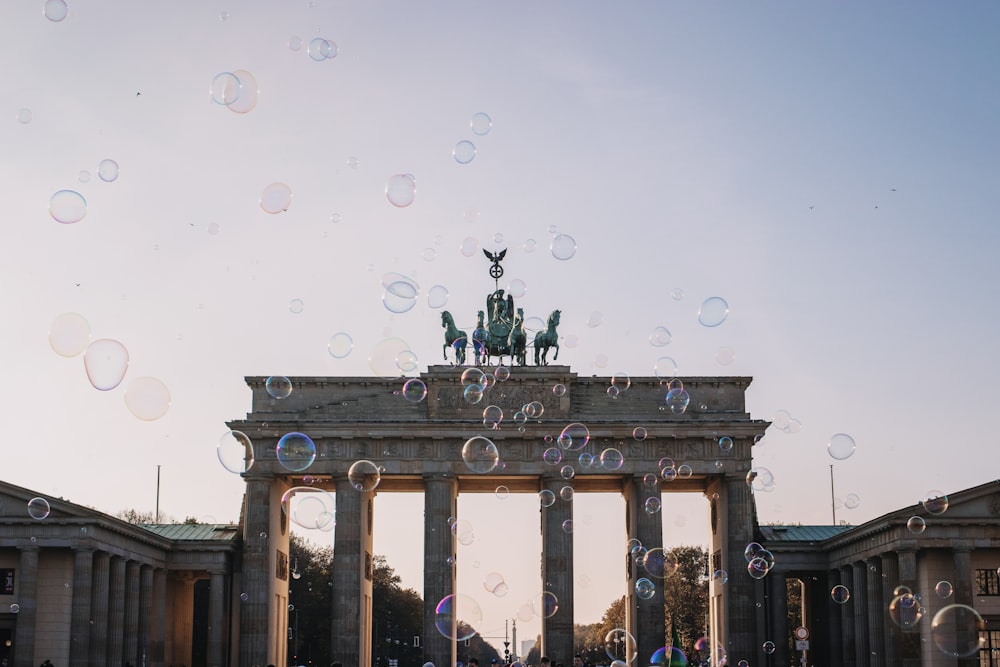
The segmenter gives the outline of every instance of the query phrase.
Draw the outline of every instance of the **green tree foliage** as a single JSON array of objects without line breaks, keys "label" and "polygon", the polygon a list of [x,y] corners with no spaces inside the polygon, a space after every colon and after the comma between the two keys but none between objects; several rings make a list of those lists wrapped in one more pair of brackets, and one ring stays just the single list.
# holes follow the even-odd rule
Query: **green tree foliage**
[{"label": "green tree foliage", "polygon": [[293,533],[290,538],[289,625],[291,632],[289,643],[290,664],[327,664],[331,661],[330,634],[330,622],[332,606],[332,574],[333,552],[332,547],[319,547]]},{"label": "green tree foliage", "polygon": [[154,513],[150,511],[140,511],[133,508],[117,511],[115,517],[131,524],[151,524],[156,523]]},{"label": "green tree foliage", "polygon": [[420,666],[423,662],[423,599],[414,589],[402,587],[400,578],[382,555],[376,555],[373,559],[373,593],[372,640],[376,667],[387,667],[389,659],[397,659],[401,667]]},{"label": "green tree foliage", "polygon": [[680,546],[670,549],[668,553],[678,565],[678,570],[663,581],[667,633],[669,638],[671,626],[675,629],[681,641],[680,648],[688,654],[692,652],[695,641],[706,632],[708,620],[708,580],[707,573],[708,553],[702,546]]}]

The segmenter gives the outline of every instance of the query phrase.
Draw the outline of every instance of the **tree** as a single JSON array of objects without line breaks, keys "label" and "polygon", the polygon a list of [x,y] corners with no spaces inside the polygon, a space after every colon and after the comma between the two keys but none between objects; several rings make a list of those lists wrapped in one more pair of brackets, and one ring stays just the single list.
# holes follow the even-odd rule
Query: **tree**
[{"label": "tree", "polygon": [[117,511],[115,517],[131,524],[151,524],[156,523],[154,513],[150,511],[140,511],[133,508]]},{"label": "tree", "polygon": [[437,631],[433,628],[427,629],[423,628],[423,599],[414,589],[401,587],[401,580],[382,554],[373,557],[372,578],[373,585],[372,618],[372,632],[373,650],[376,667],[386,667],[390,659],[399,660],[400,667],[410,667],[422,664],[423,649],[414,642],[414,637],[424,638],[426,631]]},{"label": "tree", "polygon": [[692,652],[695,641],[705,633],[706,629],[708,609],[708,580],[707,573],[708,553],[702,546],[679,546],[669,550],[668,554],[678,566],[677,571],[663,580],[663,585],[667,630],[675,629],[682,643],[679,647],[688,654]]}]

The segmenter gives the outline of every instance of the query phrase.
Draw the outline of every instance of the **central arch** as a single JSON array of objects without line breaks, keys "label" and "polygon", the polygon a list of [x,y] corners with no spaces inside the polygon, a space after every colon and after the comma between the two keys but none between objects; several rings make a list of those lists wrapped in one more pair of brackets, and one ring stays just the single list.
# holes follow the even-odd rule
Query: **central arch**
[{"label": "central arch", "polygon": [[[624,455],[620,469],[584,468],[571,480],[575,491],[619,491],[626,500],[626,534],[646,545],[663,546],[662,520],[641,510],[648,496],[662,492],[703,492],[710,502],[712,566],[734,572],[744,569],[743,548],[753,537],[755,506],[745,478],[751,467],[751,448],[768,424],[751,418],[744,406],[749,377],[684,377],[691,406],[679,415],[664,407],[665,386],[657,377],[632,378],[631,388],[612,399],[606,393],[612,378],[580,378],[566,366],[516,367],[505,382],[493,385],[479,405],[464,401],[460,367],[432,366],[420,378],[427,386],[426,400],[412,404],[398,397],[398,381],[359,377],[291,377],[293,392],[280,400],[267,393],[265,376],[245,379],[252,391],[252,412],[228,425],[253,440],[255,463],[244,475],[247,486],[242,519],[244,535],[240,636],[241,665],[279,664],[287,653],[288,523],[280,508],[282,494],[303,483],[337,494],[331,635],[333,658],[346,665],[372,665],[371,626],[373,499],[378,490],[421,492],[424,497],[424,658],[439,665],[456,663],[456,641],[433,630],[436,602],[456,591],[455,569],[442,566],[457,550],[447,519],[458,516],[459,493],[491,491],[503,483],[513,492],[551,490],[556,496],[567,481],[542,462],[546,435],[554,436],[570,422],[588,425],[591,449],[617,448]],[[572,503],[557,503],[541,513],[542,578],[559,599],[559,613],[542,620],[542,651],[563,656],[573,655],[573,546],[561,523],[573,517]],[[710,589],[710,630],[714,643],[741,654],[756,646],[753,580],[734,576],[726,586]],[[666,641],[662,590],[643,600],[629,586],[628,623],[643,661]],[[316,445],[316,458],[306,469],[290,471],[276,457],[277,440],[292,431],[307,434]],[[495,442],[504,465],[485,474],[473,473],[461,458],[462,444],[473,435],[485,435]],[[483,429],[483,404],[496,404],[510,415],[534,400],[544,405],[540,420],[528,420],[521,428]],[[690,467],[691,474],[655,489],[644,488],[642,480],[665,456]],[[346,476],[351,464],[364,458],[384,469],[378,489],[359,493]],[[733,438],[733,449],[723,453],[717,444],[720,434]],[[644,440],[632,437],[635,426],[646,428]],[[557,384],[567,389],[558,396],[551,389]]]}]

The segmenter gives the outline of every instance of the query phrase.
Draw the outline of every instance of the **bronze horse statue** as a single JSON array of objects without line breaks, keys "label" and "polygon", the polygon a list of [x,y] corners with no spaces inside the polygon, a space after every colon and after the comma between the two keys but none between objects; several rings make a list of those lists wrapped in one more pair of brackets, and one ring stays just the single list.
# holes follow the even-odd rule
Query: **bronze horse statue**
[{"label": "bronze horse statue", "polygon": [[441,317],[442,325],[445,329],[445,342],[443,346],[443,355],[446,362],[447,360],[447,351],[449,347],[453,348],[455,352],[456,365],[464,365],[466,360],[466,348],[468,344],[468,338],[465,332],[458,329],[450,312],[446,310],[441,312]]},{"label": "bronze horse statue", "polygon": [[527,335],[525,331],[523,308],[517,308],[513,326],[508,337],[508,346],[512,359],[512,364],[516,364],[522,366],[526,365],[526,353]]},{"label": "bronze horse statue", "polygon": [[536,333],[534,340],[535,354],[534,352],[535,365],[549,365],[546,356],[549,348],[554,346],[555,350],[553,361],[557,360],[559,348],[558,339],[556,328],[559,325],[561,310],[553,310],[549,317],[546,330]]}]

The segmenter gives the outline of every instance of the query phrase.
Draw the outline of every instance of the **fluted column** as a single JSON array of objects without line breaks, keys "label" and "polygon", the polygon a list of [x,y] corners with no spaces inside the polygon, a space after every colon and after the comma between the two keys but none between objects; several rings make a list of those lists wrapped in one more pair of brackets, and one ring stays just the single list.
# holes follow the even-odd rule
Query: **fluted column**
[{"label": "fluted column", "polygon": [[882,581],[882,612],[884,632],[884,653],[885,657],[884,664],[890,666],[899,664],[901,653],[901,633],[899,627],[893,622],[884,620],[886,616],[885,612],[891,602],[895,587],[899,585],[899,567],[897,555],[892,552],[881,555]]},{"label": "fluted column", "polygon": [[855,662],[859,667],[869,665],[870,659],[870,647],[868,631],[867,576],[867,569],[864,562],[854,562],[852,566],[853,587],[852,592],[852,601],[856,601],[853,611],[853,619],[855,643]]},{"label": "fluted column", "polygon": [[151,627],[153,616],[153,568],[149,565],[142,565],[139,574],[139,608],[137,638],[137,653],[135,665],[139,667],[152,664],[151,645]]},{"label": "fluted column", "polygon": [[541,650],[545,655],[573,656],[573,619],[574,615],[573,582],[573,539],[572,528],[573,512],[572,501],[561,498],[561,489],[569,483],[560,476],[544,476],[541,482],[541,489],[551,491],[555,496],[555,503],[549,507],[540,507],[542,541],[542,571],[543,593],[553,593],[558,601],[558,610],[555,614],[542,616],[542,639]]},{"label": "fluted column", "polygon": [[[640,653],[638,661],[646,665],[652,652],[665,645],[666,629],[663,582],[634,566],[628,581],[626,605],[626,628],[635,638]],[[646,499],[652,497],[661,500],[661,490],[658,482],[654,487],[646,487],[641,476],[635,476],[627,482],[625,490],[627,533],[629,539],[636,539],[648,549],[663,547],[662,512],[649,513],[645,511]],[[648,577],[655,583],[655,592],[650,599],[642,599],[636,594],[635,585],[637,578]],[[555,655],[566,655],[560,652]]]},{"label": "fluted column", "polygon": [[29,546],[20,548],[20,563],[19,582],[17,588],[17,600],[20,607],[15,627],[14,642],[14,667],[34,667],[34,655],[37,608],[38,568],[39,551],[38,547]]},{"label": "fluted column", "polygon": [[270,550],[266,538],[259,537],[267,534],[270,524],[270,480],[247,477],[245,496],[245,531],[243,549],[242,591],[240,613],[240,662],[246,665],[264,665],[269,663],[268,653],[270,593],[269,586],[272,574],[269,565]]},{"label": "fluted column", "polygon": [[869,653],[868,666],[873,667],[891,667],[885,661],[885,611],[887,602],[883,604],[881,559],[877,556],[866,560],[867,613],[869,646]]},{"label": "fluted column", "polygon": [[105,667],[108,663],[109,602],[110,598],[110,555],[106,552],[97,552],[93,559],[92,595],[91,600],[91,617],[92,623],[90,627],[91,640],[90,649],[90,663],[96,667]]},{"label": "fluted column", "polygon": [[744,575],[747,565],[744,555],[745,546],[754,540],[754,500],[744,475],[727,475],[724,484],[724,496],[722,506],[725,518],[723,523],[726,527],[725,569],[731,574],[729,581],[723,588],[727,637],[719,638],[731,656],[749,656],[759,654],[762,640],[758,641],[757,631],[755,579]]},{"label": "fluted column", "polygon": [[136,561],[129,560],[125,566],[124,640],[124,662],[134,666],[138,664],[138,654],[139,620],[140,606],[139,602],[140,586],[139,576],[140,564]]},{"label": "fluted column", "polygon": [[[788,647],[790,632],[788,625],[787,586],[787,575],[783,572],[770,571],[766,577],[766,581],[769,591],[770,633],[769,640],[774,642],[776,648],[772,659],[772,664],[779,665],[789,665],[789,652]],[[807,602],[804,590],[801,596],[803,606]]]},{"label": "fluted column", "polygon": [[840,582],[851,592],[851,598],[846,604],[842,605],[840,610],[842,633],[842,658],[844,667],[863,667],[857,664],[855,654],[855,630],[854,622],[855,608],[857,604],[853,578],[853,568],[848,565],[840,567]]},{"label": "fluted column", "polygon": [[[425,658],[437,665],[455,665],[457,656],[455,642],[438,631],[435,622],[437,604],[444,598],[456,592],[456,571],[449,561],[455,555],[455,537],[448,522],[449,517],[457,517],[457,482],[454,477],[424,476],[424,586],[423,645]],[[451,618],[453,624],[461,619]]]},{"label": "fluted column", "polygon": [[109,610],[108,650],[109,666],[114,667],[124,664],[124,635],[125,613],[125,580],[126,564],[124,559],[119,557],[112,557],[110,567],[109,591],[110,595]]},{"label": "fluted column", "polygon": [[208,626],[207,657],[208,667],[222,667],[224,658],[224,638],[227,631],[224,616],[225,575],[221,572],[210,572],[209,595]]},{"label": "fluted column", "polygon": [[[954,571],[952,580],[954,595],[954,603],[973,606],[973,571],[971,561],[971,547],[959,545],[953,547],[953,563]],[[974,646],[978,640],[976,629],[970,627],[964,624],[956,624],[955,631],[955,646],[962,647]],[[958,658],[957,664],[963,667],[972,667],[980,664],[978,651],[972,656]]]},{"label": "fluted column", "polygon": [[333,588],[331,638],[333,659],[347,665],[370,665],[371,610],[370,599],[372,592],[372,549],[371,504],[374,494],[357,490],[345,475],[336,480],[336,521],[334,541]]},{"label": "fluted column", "polygon": [[153,619],[150,630],[150,646],[149,653],[151,660],[149,664],[153,667],[163,667],[167,662],[167,637],[172,635],[172,621],[167,615],[167,599],[168,589],[167,570],[158,567],[153,573]]},{"label": "fluted column", "polygon": [[70,667],[90,667],[90,662],[89,650],[91,633],[91,625],[92,569],[95,551],[91,548],[79,548],[74,550],[73,592],[72,599],[71,622]]}]

